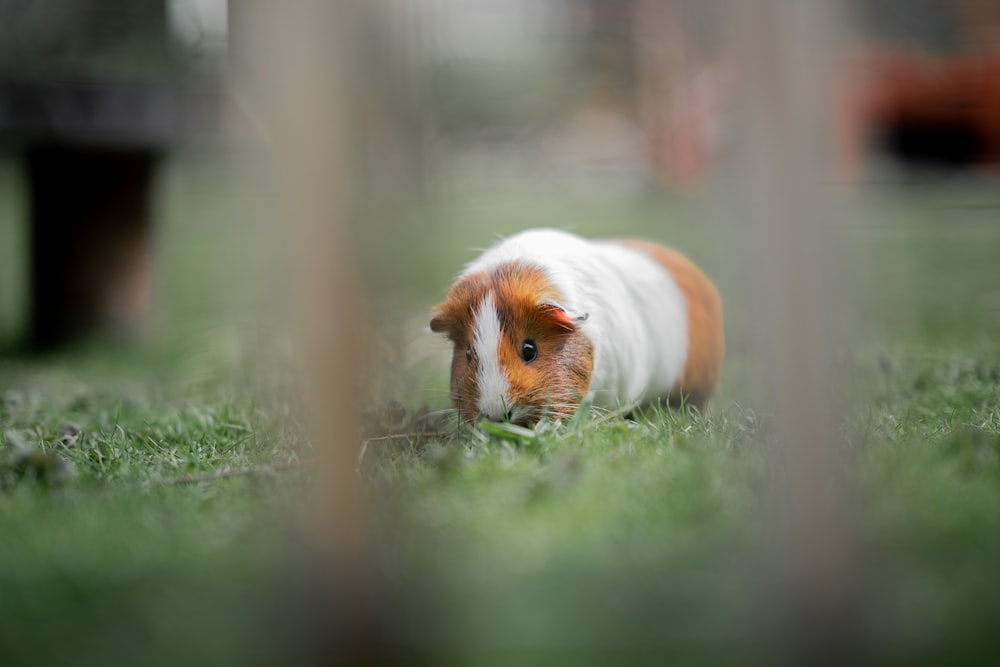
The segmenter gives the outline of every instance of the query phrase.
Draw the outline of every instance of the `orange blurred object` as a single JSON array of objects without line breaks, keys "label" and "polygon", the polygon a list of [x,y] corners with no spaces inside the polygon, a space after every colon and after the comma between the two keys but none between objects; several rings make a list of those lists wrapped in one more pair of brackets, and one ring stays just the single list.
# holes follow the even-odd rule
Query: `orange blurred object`
[{"label": "orange blurred object", "polygon": [[874,138],[878,147],[906,162],[933,164],[944,166],[981,166],[994,170],[1000,169],[1000,54],[988,51],[950,56],[933,56],[903,51],[869,50],[851,57],[845,93],[841,153],[851,171],[856,171],[866,143]]}]

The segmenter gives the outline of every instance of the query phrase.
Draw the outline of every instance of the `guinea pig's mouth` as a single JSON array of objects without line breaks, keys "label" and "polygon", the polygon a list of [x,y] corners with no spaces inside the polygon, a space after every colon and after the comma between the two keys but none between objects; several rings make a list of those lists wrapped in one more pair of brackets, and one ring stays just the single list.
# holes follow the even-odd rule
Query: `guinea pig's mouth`
[{"label": "guinea pig's mouth", "polygon": [[[549,414],[545,409],[538,406],[528,405],[516,406],[509,412],[509,417],[508,422],[518,426],[531,428],[535,426]],[[549,415],[550,417],[556,415]]]},{"label": "guinea pig's mouth", "polygon": [[539,416],[534,409],[529,406],[510,406],[505,413],[497,415],[491,415],[487,413],[480,413],[479,418],[488,420],[497,423],[507,423],[523,427],[533,427],[539,420]]}]

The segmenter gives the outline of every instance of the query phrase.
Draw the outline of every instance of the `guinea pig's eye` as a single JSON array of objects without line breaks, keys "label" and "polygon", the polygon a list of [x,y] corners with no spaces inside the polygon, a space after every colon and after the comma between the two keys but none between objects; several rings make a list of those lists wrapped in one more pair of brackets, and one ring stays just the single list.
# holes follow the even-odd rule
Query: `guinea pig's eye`
[{"label": "guinea pig's eye", "polygon": [[522,342],[520,354],[523,361],[530,364],[532,362],[538,357],[538,348],[534,339],[526,339]]},{"label": "guinea pig's eye", "polygon": [[466,361],[471,364],[472,360],[472,350],[471,346],[470,346],[466,348],[465,355]]}]

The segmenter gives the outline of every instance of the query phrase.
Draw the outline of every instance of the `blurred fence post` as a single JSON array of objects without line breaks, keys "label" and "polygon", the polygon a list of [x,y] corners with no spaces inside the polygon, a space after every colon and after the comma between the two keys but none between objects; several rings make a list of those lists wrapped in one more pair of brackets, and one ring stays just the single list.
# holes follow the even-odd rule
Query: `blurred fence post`
[{"label": "blurred fence post", "polygon": [[778,0],[757,0],[728,4],[729,48],[738,88],[738,104],[733,134],[734,168],[725,188],[732,200],[730,231],[739,238],[749,311],[753,314],[753,348],[763,371],[753,384],[762,406],[776,418],[771,463],[775,481],[772,524],[776,529],[773,587],[766,595],[773,602],[780,659],[791,664],[844,664],[857,658],[857,640],[851,615],[850,536],[839,483],[836,353],[840,350],[845,283],[837,278],[836,206],[833,157],[834,111],[841,26],[834,3]]},{"label": "blurred fence post", "polygon": [[[361,3],[349,1],[297,0],[279,3],[262,0],[255,3],[252,24],[258,38],[246,46],[256,51],[252,58],[262,77],[262,91],[269,124],[268,131],[281,199],[281,211],[290,242],[298,346],[303,360],[316,474],[310,545],[317,548],[330,573],[329,588],[317,592],[326,598],[330,617],[317,621],[325,626],[321,660],[351,664],[370,664],[377,661],[377,646],[374,635],[374,606],[367,549],[367,533],[360,486],[355,470],[359,443],[359,394],[366,355],[362,332],[365,324],[349,227],[357,202],[351,185],[355,167],[358,48],[362,38]],[[316,572],[319,588],[326,572]]]}]

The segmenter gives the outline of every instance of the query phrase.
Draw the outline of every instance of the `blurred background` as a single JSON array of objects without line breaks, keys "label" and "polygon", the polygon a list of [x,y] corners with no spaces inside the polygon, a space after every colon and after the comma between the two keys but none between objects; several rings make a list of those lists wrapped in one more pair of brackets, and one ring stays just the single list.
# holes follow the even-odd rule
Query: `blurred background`
[{"label": "blurred background", "polygon": [[[362,311],[337,315],[366,323],[368,430],[447,408],[448,345],[425,331],[432,310],[464,263],[497,238],[530,226],[557,226],[588,235],[655,237],[684,251],[715,279],[726,303],[728,361],[719,414],[752,429],[755,417],[729,411],[761,407],[759,338],[769,331],[752,288],[763,257],[753,242],[766,200],[787,183],[794,210],[826,231],[838,301],[830,328],[843,329],[825,354],[852,372],[899,373],[900,359],[946,357],[945,369],[915,371],[914,387],[982,375],[982,395],[999,405],[996,344],[1000,337],[1000,5],[996,0],[851,0],[815,28],[820,64],[792,91],[760,74],[768,64],[798,57],[778,38],[756,66],[741,39],[797,29],[811,10],[762,2],[760,16],[718,0],[373,0],[317,12],[331,21],[330,63],[314,62],[314,82],[335,78],[341,143],[330,147],[347,168],[329,173],[330,188],[346,202],[335,218],[345,231],[330,259],[348,257],[360,276]],[[284,12],[317,11],[310,2],[268,7],[266,0],[0,0],[0,386],[8,451],[28,433],[50,452],[71,419],[112,440],[116,425],[163,445],[236,421],[268,443],[239,457],[244,464],[298,461],[304,440],[289,377],[304,362],[295,346],[296,257],[280,116],[282,81],[293,76],[272,32]],[[284,591],[289,582],[273,573],[284,532],[246,517],[278,511],[260,499],[274,488],[254,480],[224,493],[213,487],[177,497],[146,489],[135,508],[127,485],[94,501],[87,486],[75,501],[0,491],[0,542],[0,663],[6,650],[19,665],[68,658],[48,636],[72,635],[86,664],[119,649],[124,663],[154,651],[165,665],[181,660],[270,661],[283,640],[243,642],[276,620],[244,611],[262,580]],[[375,480],[391,501],[376,523],[387,531],[414,531],[388,541],[387,570],[401,573],[389,598],[430,596],[446,610],[424,639],[393,635],[404,646],[430,644],[446,663],[472,656],[506,665],[509,632],[544,650],[548,630],[600,661],[628,642],[660,649],[652,617],[671,591],[680,591],[668,618],[684,618],[683,603],[728,611],[711,623],[682,623],[686,634],[662,639],[680,655],[724,662],[733,654],[703,650],[716,636],[746,647],[747,599],[729,602],[730,581],[698,596],[710,567],[691,565],[707,552],[723,570],[732,562],[707,536],[698,548],[671,543],[668,529],[633,526],[635,576],[615,569],[612,555],[551,527],[552,546],[476,506],[467,516],[457,499],[435,500],[429,478],[396,470]],[[970,655],[979,655],[998,609],[969,590],[997,547],[993,538],[952,598],[943,575],[902,581],[885,606],[908,620],[881,628],[887,658],[908,662],[928,644],[948,656],[956,627],[968,632]],[[214,474],[238,461],[222,458],[168,466],[157,452],[151,480],[138,463],[76,465],[87,484],[153,484],[161,473]],[[814,139],[816,166],[802,184],[760,156],[784,123],[793,148]],[[586,635],[601,624],[594,613],[578,628],[566,619],[591,595],[621,595],[608,634]],[[395,516],[407,496],[391,496],[401,478],[420,491],[413,525]],[[523,568],[487,552],[511,534],[531,558]],[[929,620],[926,645],[908,623],[935,604],[956,612]],[[104,638],[129,616],[138,641],[126,649]],[[465,617],[461,610],[482,596],[497,601],[492,611]],[[439,555],[453,546],[469,560],[450,573]],[[129,545],[108,523],[129,526],[148,546]],[[432,471],[455,466],[454,456],[436,450]],[[90,613],[99,614],[90,639],[77,626]],[[627,522],[627,508],[606,518],[612,532]],[[470,480],[460,477],[451,493],[477,493]],[[680,522],[697,536],[698,506]],[[177,505],[178,527],[163,516],[163,505]],[[945,544],[955,533],[913,532]],[[995,507],[994,476],[980,490]],[[679,569],[656,578],[660,557]],[[576,548],[596,548],[592,558],[574,558]],[[307,297],[324,308],[322,285]],[[197,646],[177,650],[177,636]],[[283,488],[289,506],[302,499]],[[114,573],[132,571],[140,585]],[[994,574],[983,588],[1000,590]]]},{"label": "blurred background", "polygon": [[[690,252],[699,255],[698,235],[723,213],[709,208],[728,194],[727,167],[740,147],[739,112],[748,86],[734,57],[725,8],[714,2],[570,1],[494,3],[384,0],[363,9],[364,38],[350,57],[356,75],[351,103],[358,140],[353,150],[354,225],[366,282],[380,298],[375,308],[390,327],[424,312],[428,293],[442,293],[459,265],[495,237],[531,225],[555,224],[591,234],[673,220]],[[274,184],[264,85],[267,49],[253,25],[254,3],[196,2],[62,2],[4,3],[0,53],[3,225],[0,333],[8,343],[46,349],[94,331],[187,321],[185,308],[208,310],[258,297],[257,307],[273,307],[286,268],[273,250],[282,233],[272,199]],[[990,184],[999,164],[997,6],[987,0],[896,2],[849,2],[836,30],[838,67],[827,82],[833,181],[851,194],[924,193],[923,185]],[[185,298],[172,259],[214,288]],[[707,242],[715,255],[725,241],[716,234]],[[253,289],[227,289],[256,279]]]}]

